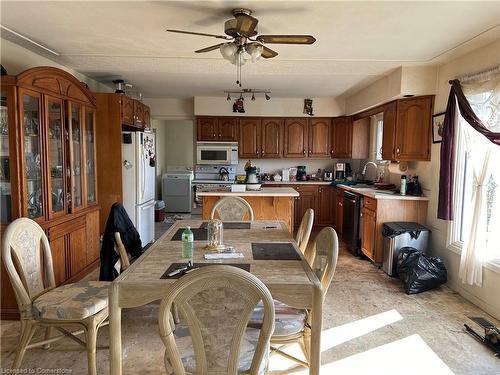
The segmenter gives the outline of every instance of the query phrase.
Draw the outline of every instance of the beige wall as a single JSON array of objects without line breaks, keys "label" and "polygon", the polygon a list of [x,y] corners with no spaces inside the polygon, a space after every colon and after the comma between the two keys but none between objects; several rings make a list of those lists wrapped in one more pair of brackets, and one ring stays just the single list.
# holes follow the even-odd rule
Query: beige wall
[{"label": "beige wall", "polygon": [[189,119],[193,118],[194,114],[194,103],[193,98],[186,99],[168,98],[146,98],[142,101],[150,107],[151,112],[151,116],[156,119]]},{"label": "beige wall", "polygon": [[84,75],[42,56],[16,44],[4,39],[0,39],[0,59],[1,63],[10,75],[16,75],[30,68],[41,66],[48,66],[60,68],[68,72],[87,84],[91,91],[100,92],[113,92],[112,88],[94,80]]},{"label": "beige wall", "polygon": [[[223,95],[215,97],[194,97],[194,111],[195,115],[209,115],[230,116],[234,115],[241,116],[278,116],[301,117],[310,117],[303,113],[304,98],[281,98],[273,97],[271,93],[271,98],[269,101],[259,96],[254,102],[248,98],[244,98],[245,113],[232,113],[232,107],[235,100],[227,101]],[[326,116],[330,117],[343,115],[345,112],[345,104],[342,99],[326,98],[313,98],[313,110],[316,117]]]},{"label": "beige wall", "polygon": [[437,67],[399,67],[386,76],[380,79],[363,89],[346,97],[345,102],[346,114],[353,114],[398,98],[408,95],[423,95],[434,94],[436,89],[437,71]]},{"label": "beige wall", "polygon": [[167,166],[171,165],[178,166],[184,166],[193,167],[194,151],[194,128],[192,120],[161,120],[155,119],[151,122],[156,135],[157,166],[156,170],[157,176],[157,197],[161,200],[161,177],[166,171]]}]

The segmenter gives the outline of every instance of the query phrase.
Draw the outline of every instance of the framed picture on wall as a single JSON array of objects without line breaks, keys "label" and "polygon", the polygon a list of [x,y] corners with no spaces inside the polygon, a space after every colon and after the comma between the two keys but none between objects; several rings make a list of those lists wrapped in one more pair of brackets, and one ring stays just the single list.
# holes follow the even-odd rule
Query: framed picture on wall
[{"label": "framed picture on wall", "polygon": [[432,139],[433,143],[441,143],[442,141],[442,135],[444,122],[445,114],[445,112],[433,115],[433,124]]}]

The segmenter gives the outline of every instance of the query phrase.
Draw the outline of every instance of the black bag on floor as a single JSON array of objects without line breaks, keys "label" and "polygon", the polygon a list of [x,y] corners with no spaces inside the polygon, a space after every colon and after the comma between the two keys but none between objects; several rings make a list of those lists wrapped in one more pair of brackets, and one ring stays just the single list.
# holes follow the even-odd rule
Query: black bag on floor
[{"label": "black bag on floor", "polygon": [[445,266],[441,259],[437,257],[427,257],[416,249],[411,247],[402,247],[398,255],[397,270],[399,277],[403,282],[406,294],[413,294],[423,292],[437,287],[443,284],[447,281],[447,271]]}]

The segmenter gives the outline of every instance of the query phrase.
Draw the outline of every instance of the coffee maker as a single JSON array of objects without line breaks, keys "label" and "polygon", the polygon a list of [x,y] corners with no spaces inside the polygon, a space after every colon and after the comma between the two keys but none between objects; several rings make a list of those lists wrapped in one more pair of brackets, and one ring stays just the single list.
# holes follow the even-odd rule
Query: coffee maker
[{"label": "coffee maker", "polygon": [[344,181],[346,176],[345,174],[346,170],[346,164],[344,163],[335,163],[335,181]]}]

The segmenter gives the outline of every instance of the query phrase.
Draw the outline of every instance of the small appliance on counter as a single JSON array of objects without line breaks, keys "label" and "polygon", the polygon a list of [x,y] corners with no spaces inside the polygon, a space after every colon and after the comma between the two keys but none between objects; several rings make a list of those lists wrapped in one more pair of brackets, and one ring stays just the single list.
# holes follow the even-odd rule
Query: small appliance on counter
[{"label": "small appliance on counter", "polygon": [[282,169],[282,180],[283,182],[287,182],[290,181],[290,169],[286,168]]},{"label": "small appliance on counter", "polygon": [[323,180],[326,181],[332,181],[332,172],[326,171],[324,171],[324,173]]},{"label": "small appliance on counter", "polygon": [[305,181],[307,180],[306,167],[307,166],[297,166],[297,172],[296,177],[297,181]]},{"label": "small appliance on counter", "polygon": [[341,181],[345,180],[346,176],[345,172],[346,170],[346,164],[344,163],[335,163],[335,181]]}]

